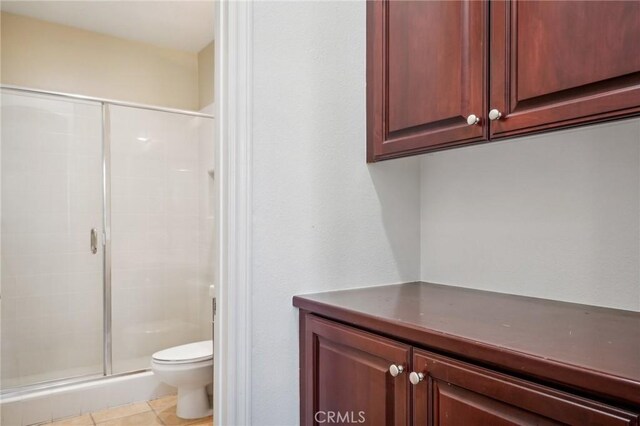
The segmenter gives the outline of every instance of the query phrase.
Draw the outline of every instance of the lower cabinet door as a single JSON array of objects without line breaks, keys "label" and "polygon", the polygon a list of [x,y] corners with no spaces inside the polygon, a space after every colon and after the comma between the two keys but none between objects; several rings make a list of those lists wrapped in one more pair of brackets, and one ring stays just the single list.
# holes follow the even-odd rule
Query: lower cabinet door
[{"label": "lower cabinet door", "polygon": [[[409,425],[410,410],[408,397],[409,389],[408,375],[410,356],[410,347],[385,338],[306,314],[301,317],[301,403],[301,425],[336,424],[395,425],[400,426]],[[392,370],[395,376],[390,371],[391,364],[395,366]]]},{"label": "lower cabinet door", "polygon": [[417,382],[413,387],[413,422],[414,426],[423,425],[469,426],[478,425],[555,425],[559,424],[580,425],[638,425],[638,414],[625,411],[519,379],[421,350],[414,350],[413,361],[412,383]]}]

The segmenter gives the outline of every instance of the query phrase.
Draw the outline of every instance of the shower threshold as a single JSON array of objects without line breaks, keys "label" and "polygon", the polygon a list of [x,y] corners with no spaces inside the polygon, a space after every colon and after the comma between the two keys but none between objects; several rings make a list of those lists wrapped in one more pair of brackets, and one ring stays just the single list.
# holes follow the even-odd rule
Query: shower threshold
[{"label": "shower threshold", "polygon": [[67,377],[60,379],[45,381],[27,385],[18,386],[0,390],[0,401],[3,402],[38,392],[50,391],[74,385],[88,384],[108,379],[128,376],[152,371],[149,368],[121,373],[106,375],[102,373],[98,373],[71,377]]}]

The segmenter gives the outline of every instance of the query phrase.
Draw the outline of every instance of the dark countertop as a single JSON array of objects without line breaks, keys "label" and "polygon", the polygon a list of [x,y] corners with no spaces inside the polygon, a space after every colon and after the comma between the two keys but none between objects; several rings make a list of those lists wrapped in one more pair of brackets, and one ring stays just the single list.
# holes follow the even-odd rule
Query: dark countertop
[{"label": "dark countertop", "polygon": [[597,395],[618,399],[634,404],[640,404],[640,313],[620,310],[418,282],[298,296],[294,297],[293,304],[301,309],[431,349],[456,354],[468,359],[499,367],[518,374],[559,384]]}]

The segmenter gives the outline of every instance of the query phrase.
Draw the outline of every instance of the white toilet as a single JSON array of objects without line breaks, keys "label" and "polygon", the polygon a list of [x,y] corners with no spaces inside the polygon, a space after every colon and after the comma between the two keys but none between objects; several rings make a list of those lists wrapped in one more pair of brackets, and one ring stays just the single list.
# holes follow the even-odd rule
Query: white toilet
[{"label": "white toilet", "polygon": [[212,415],[212,409],[207,392],[207,386],[213,383],[213,345],[212,340],[208,340],[174,347],[159,351],[152,355],[151,369],[161,381],[178,389],[177,416],[184,419],[194,419]]}]

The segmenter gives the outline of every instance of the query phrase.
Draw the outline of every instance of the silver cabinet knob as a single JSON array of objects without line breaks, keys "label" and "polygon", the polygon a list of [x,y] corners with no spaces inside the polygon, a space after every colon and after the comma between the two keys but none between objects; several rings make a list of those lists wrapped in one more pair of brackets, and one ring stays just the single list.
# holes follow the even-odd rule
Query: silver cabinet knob
[{"label": "silver cabinet knob", "polygon": [[411,372],[409,378],[411,384],[416,385],[420,382],[424,380],[424,374],[422,373]]},{"label": "silver cabinet knob", "polygon": [[467,117],[467,124],[470,125],[475,125],[479,123],[480,122],[480,118],[474,114],[472,114]]},{"label": "silver cabinet knob", "polygon": [[404,367],[401,365],[392,364],[389,368],[389,371],[392,377],[396,377],[404,371]]},{"label": "silver cabinet knob", "polygon": [[489,113],[489,119],[493,121],[500,119],[502,116],[501,112],[500,111],[496,109],[492,109]]}]

